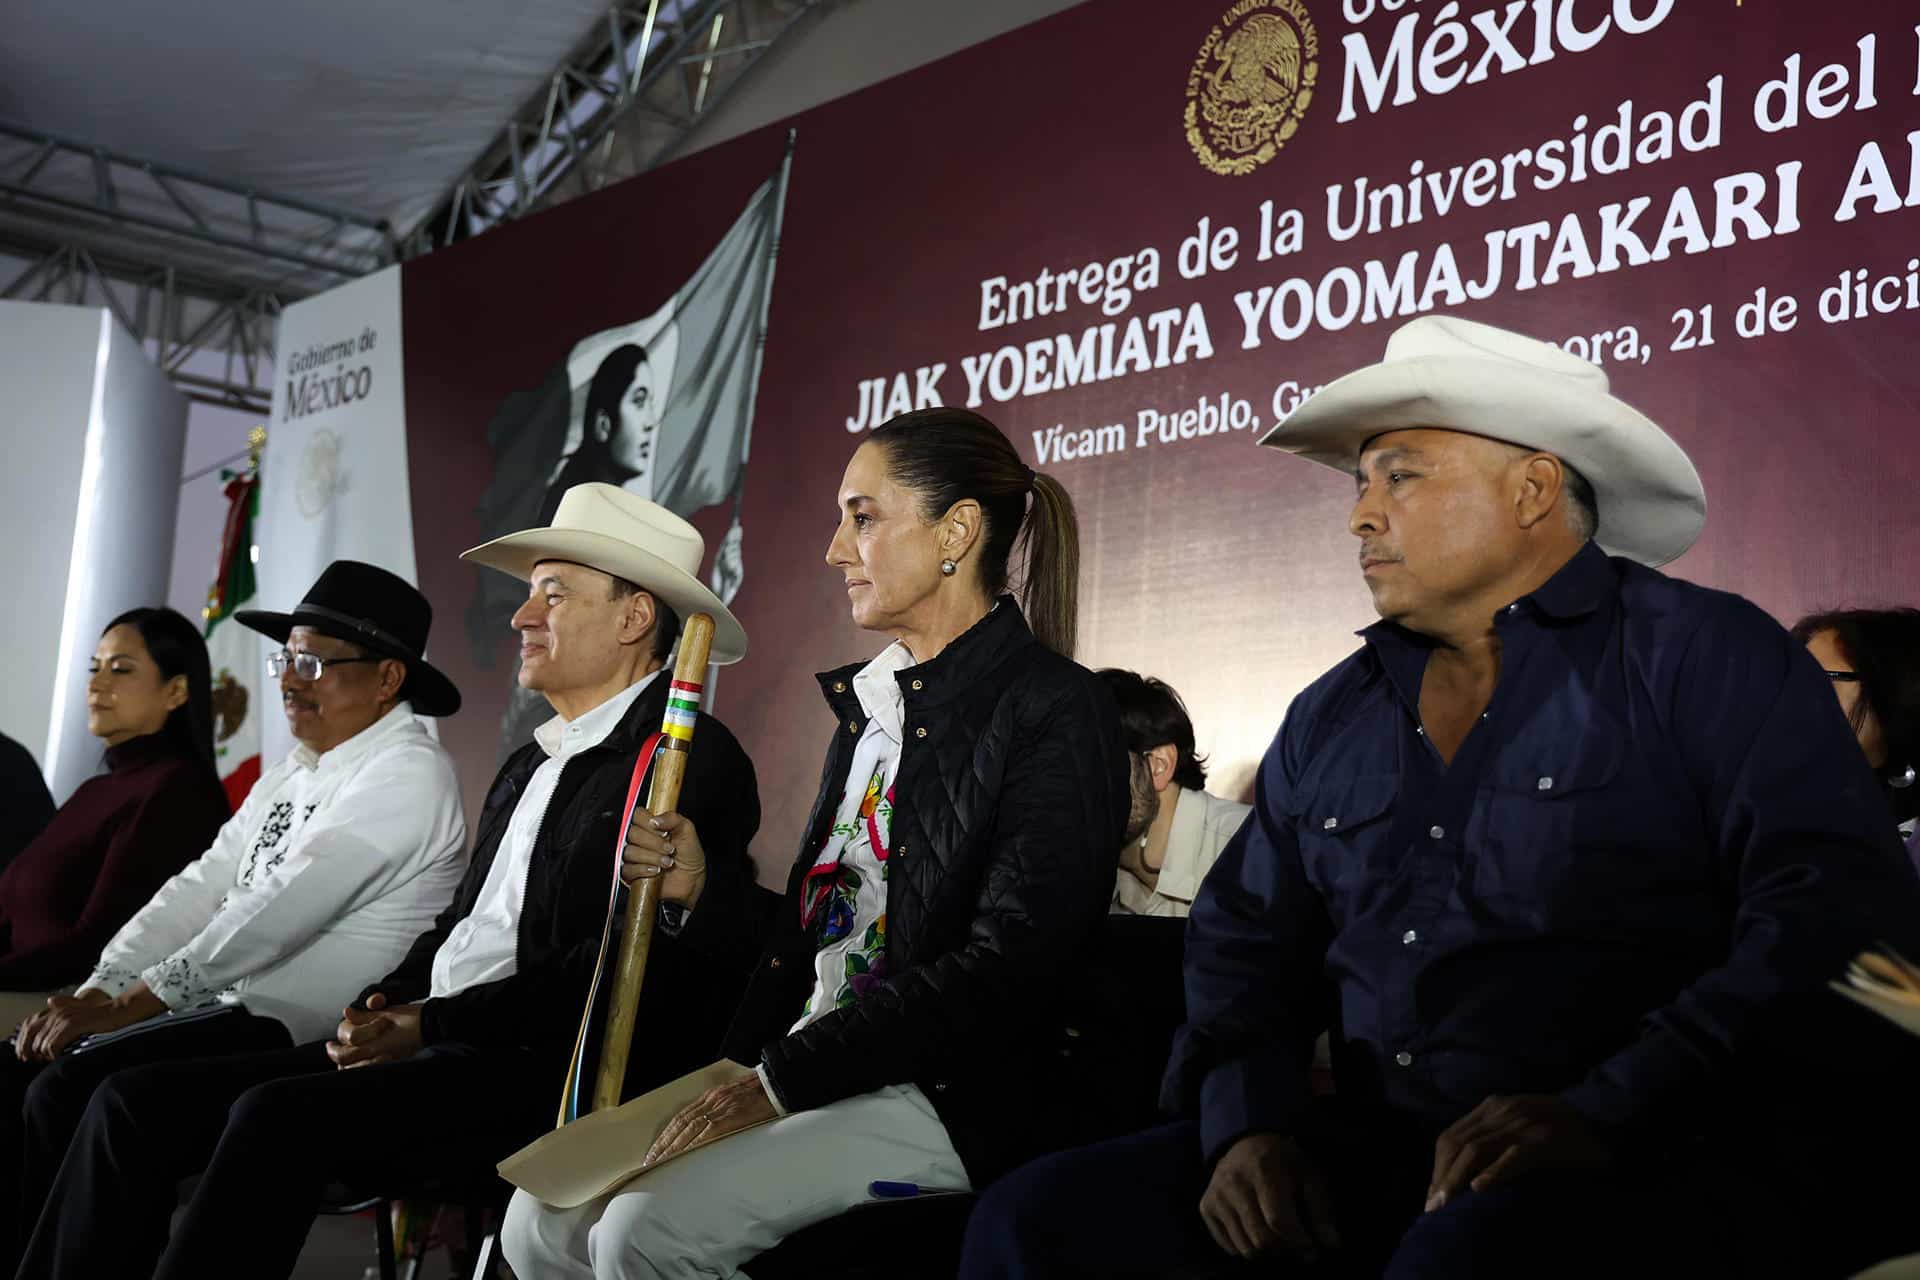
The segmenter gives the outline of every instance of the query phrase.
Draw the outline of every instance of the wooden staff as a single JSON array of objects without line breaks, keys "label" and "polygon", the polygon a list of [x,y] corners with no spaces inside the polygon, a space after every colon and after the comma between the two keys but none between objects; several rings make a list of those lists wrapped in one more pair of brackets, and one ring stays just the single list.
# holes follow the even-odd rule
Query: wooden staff
[{"label": "wooden staff", "polygon": [[[640,878],[630,889],[593,1095],[593,1110],[619,1107],[658,906],[660,876]],[[656,763],[645,811],[635,808],[627,835],[647,818],[676,810],[705,681],[714,626],[711,616],[699,612],[688,617],[680,641],[661,732],[663,749]]]}]

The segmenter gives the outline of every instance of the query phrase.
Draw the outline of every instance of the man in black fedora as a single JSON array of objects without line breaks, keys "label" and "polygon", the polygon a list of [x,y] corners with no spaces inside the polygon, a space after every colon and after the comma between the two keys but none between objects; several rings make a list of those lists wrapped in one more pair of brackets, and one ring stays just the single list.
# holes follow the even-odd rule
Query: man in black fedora
[{"label": "man in black fedora", "polygon": [[450,899],[462,873],[465,820],[451,760],[417,718],[457,712],[460,693],[422,657],[433,613],[426,599],[406,581],[372,565],[340,560],[329,566],[291,613],[241,611],[239,622],[284,644],[268,659],[297,747],[267,770],[206,852],[165,885],[110,941],[85,984],[24,1026],[0,1071],[0,1105],[20,1116],[18,1153],[0,1153],[0,1169],[20,1180],[16,1188],[0,1187],[0,1229],[11,1252],[35,1221],[81,1116],[102,1080],[129,1067],[287,1047],[329,1035],[345,1002],[395,964]]}]

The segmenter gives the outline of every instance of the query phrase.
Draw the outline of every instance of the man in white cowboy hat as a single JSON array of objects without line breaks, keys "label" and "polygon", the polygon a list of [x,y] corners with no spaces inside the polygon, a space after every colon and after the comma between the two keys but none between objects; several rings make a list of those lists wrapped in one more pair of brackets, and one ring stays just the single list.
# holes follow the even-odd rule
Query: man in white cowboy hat
[{"label": "man in white cowboy hat", "polygon": [[[1920,921],[1920,895],[1819,672],[1779,626],[1746,601],[1654,572],[1693,543],[1705,520],[1704,490],[1685,454],[1655,424],[1610,394],[1605,374],[1552,346],[1479,324],[1430,316],[1394,333],[1384,361],[1332,383],[1261,441],[1352,475],[1358,492],[1348,523],[1380,621],[1361,633],[1366,644],[1297,697],[1259,772],[1254,813],[1224,851],[1192,907],[1186,954],[1187,1022],[1176,1037],[1162,1095],[1177,1123],[1031,1165],[992,1189],[972,1218],[966,1277],[1145,1274],[1225,1255],[1282,1260],[1334,1254],[1357,1276],[1612,1276],[1651,1262],[1661,1274],[1756,1274],[1842,1254],[1783,1215],[1730,1244],[1770,1250],[1756,1259],[1712,1251],[1713,1197],[1667,1195],[1703,1157],[1733,1161],[1716,1139],[1741,1126],[1720,1107],[1764,1069],[1751,1050],[1784,1005],[1817,998],[1863,942]],[[1331,1031],[1336,1097],[1314,1098],[1307,1065],[1320,1033]],[[1127,1231],[1110,1231],[1112,1205],[1126,1205]],[[1762,1187],[1742,1208],[1775,1203]]]},{"label": "man in white cowboy hat", "polygon": [[[551,1127],[600,947],[617,865],[625,801],[668,703],[667,661],[684,615],[704,611],[716,619],[712,660],[730,664],[745,655],[745,631],[697,577],[705,549],[697,530],[665,509],[607,484],[580,484],[564,495],[549,527],[510,534],[464,554],[527,582],[527,597],[512,621],[522,640],[521,682],[543,694],[557,713],[501,769],[486,800],[469,869],[451,904],[392,971],[347,1007],[332,1037],[285,1052],[117,1076],[86,1116],[54,1197],[29,1247],[27,1269],[36,1276],[221,1275],[240,1256],[250,1277],[290,1275],[326,1187],[395,1196],[429,1185],[492,1185],[494,1164]],[[626,1083],[636,1093],[710,1062],[756,958],[771,896],[756,887],[747,848],[760,819],[754,767],[722,723],[701,715],[677,813],[627,849],[661,880],[662,907]],[[166,1229],[179,1179],[203,1173],[170,1241]],[[110,1212],[116,1231],[97,1229]]]},{"label": "man in white cowboy hat", "polygon": [[453,715],[461,695],[423,656],[433,610],[416,588],[384,569],[353,561],[335,561],[290,613],[240,611],[237,620],[286,646],[269,658],[297,748],[266,771],[209,849],[173,878],[112,938],[81,989],[24,1026],[8,1062],[6,1104],[20,1117],[17,1143],[0,1158],[17,1164],[17,1195],[0,1190],[0,1232],[15,1250],[23,1242],[97,1087],[116,1072],[148,1063],[280,1049],[328,1034],[340,1004],[403,956],[415,936],[444,908],[462,873],[465,821],[452,762],[416,716]]}]

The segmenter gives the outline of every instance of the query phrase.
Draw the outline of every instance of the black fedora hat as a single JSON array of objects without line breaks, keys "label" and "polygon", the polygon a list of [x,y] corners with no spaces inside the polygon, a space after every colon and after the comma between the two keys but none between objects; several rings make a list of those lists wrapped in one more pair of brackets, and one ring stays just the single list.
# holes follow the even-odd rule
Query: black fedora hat
[{"label": "black fedora hat", "polygon": [[359,561],[337,560],[325,569],[298,606],[290,613],[241,609],[233,616],[240,624],[284,643],[295,626],[309,626],[329,636],[353,643],[373,653],[403,661],[408,671],[399,696],[411,703],[415,713],[435,717],[451,715],[461,707],[461,695],[451,681],[422,657],[431,624],[432,606],[415,587],[389,571]]}]

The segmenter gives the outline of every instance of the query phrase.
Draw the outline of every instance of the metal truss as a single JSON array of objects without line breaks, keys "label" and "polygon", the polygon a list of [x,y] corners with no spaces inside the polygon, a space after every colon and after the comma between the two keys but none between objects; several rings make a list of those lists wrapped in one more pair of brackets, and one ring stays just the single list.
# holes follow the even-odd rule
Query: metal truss
[{"label": "metal truss", "polygon": [[0,121],[0,298],[107,306],[127,330],[147,343],[158,364],[190,399],[267,414],[277,318],[283,304],[327,289],[397,260],[399,243],[382,219],[304,199],[283,196]]},{"label": "metal truss", "polygon": [[608,8],[604,24],[579,46],[440,203],[402,242],[408,257],[463,240],[564,198],[596,190],[607,182],[643,172],[673,155],[694,128],[724,100],[763,56],[825,0],[634,0]]},{"label": "metal truss", "polygon": [[[283,300],[272,292],[240,289],[178,272],[174,267],[102,259],[82,245],[36,246],[0,239],[0,299],[105,306],[128,332],[149,345],[150,353],[179,389],[192,400],[267,415],[271,406],[271,375],[276,327]],[[202,355],[219,357],[218,376],[210,374],[210,361]]]},{"label": "metal truss", "polygon": [[385,220],[307,200],[273,193],[0,121],[0,234],[32,235],[82,247],[96,254],[191,270],[230,289],[279,291],[298,296],[319,291],[395,261],[398,244]]},{"label": "metal truss", "polygon": [[672,155],[766,53],[826,0],[620,0],[430,214],[402,237],[383,219],[258,189],[0,121],[0,298],[106,306],[126,329],[146,343],[160,366],[192,400],[266,415],[271,405],[271,374],[278,316],[282,305],[652,167]]}]

